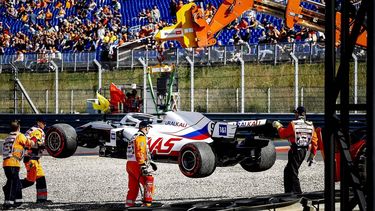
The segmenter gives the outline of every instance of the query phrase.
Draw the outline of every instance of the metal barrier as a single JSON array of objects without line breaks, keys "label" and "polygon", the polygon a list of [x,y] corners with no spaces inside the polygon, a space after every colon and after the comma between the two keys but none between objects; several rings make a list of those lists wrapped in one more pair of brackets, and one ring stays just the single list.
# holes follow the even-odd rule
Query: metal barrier
[{"label": "metal barrier", "polygon": [[[164,63],[174,63],[181,66],[188,66],[189,62],[186,59],[187,55],[191,60],[194,56],[195,65],[219,64],[236,63],[240,56],[246,62],[267,63],[272,64],[291,63],[293,59],[289,56],[292,52],[301,63],[315,63],[324,61],[325,49],[324,43],[310,42],[300,42],[296,43],[258,44],[252,44],[244,43],[241,45],[216,46],[200,49],[167,48],[163,54],[165,58]],[[48,61],[52,60],[64,71],[95,71],[97,67],[93,64],[94,58],[103,64],[104,69],[123,68],[133,68],[142,66],[138,59],[141,58],[146,58],[149,65],[154,65],[159,63],[158,54],[157,50],[153,49],[149,50],[145,48],[147,44],[149,37],[147,37],[136,41],[127,43],[119,47],[112,47],[111,50],[103,50],[96,52],[62,53],[30,54],[25,54],[25,61],[17,61],[16,64],[21,71],[35,71],[39,72],[44,71],[50,71],[48,67]],[[16,55],[0,55],[0,73],[10,69],[10,63],[16,60]],[[362,48],[356,48],[354,53],[359,61],[366,61],[366,50]],[[340,55],[339,48],[336,48],[338,59]],[[103,52],[111,53],[111,58],[104,53]]]}]

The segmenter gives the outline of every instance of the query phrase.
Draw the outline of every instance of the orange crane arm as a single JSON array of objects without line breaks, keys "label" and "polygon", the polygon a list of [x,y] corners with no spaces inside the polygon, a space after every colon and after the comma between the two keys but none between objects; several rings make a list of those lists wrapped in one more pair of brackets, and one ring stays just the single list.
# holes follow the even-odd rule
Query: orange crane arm
[{"label": "orange crane arm", "polygon": [[[206,47],[215,45],[217,41],[215,35],[221,30],[233,21],[242,15],[242,13],[248,10],[253,9],[257,11],[273,15],[277,17],[284,18],[286,26],[289,28],[293,28],[297,24],[315,30],[324,32],[325,28],[325,15],[319,12],[306,9],[301,6],[301,0],[289,0],[286,6],[274,2],[269,0],[223,0],[223,2],[218,9],[211,21],[207,24],[203,9],[194,3],[190,3],[183,6],[177,13],[177,22],[175,25],[164,28],[157,33],[155,37],[157,41],[175,40],[179,41],[183,47]],[[363,26],[361,32],[357,39],[356,44],[367,48],[367,31]],[[341,18],[340,20],[341,15],[338,11],[336,14],[336,43],[339,45]],[[308,0],[302,0],[315,5],[324,9],[325,5],[320,3],[315,2]],[[354,24],[351,24],[350,28],[351,30]],[[353,23],[353,19],[349,21]]]}]

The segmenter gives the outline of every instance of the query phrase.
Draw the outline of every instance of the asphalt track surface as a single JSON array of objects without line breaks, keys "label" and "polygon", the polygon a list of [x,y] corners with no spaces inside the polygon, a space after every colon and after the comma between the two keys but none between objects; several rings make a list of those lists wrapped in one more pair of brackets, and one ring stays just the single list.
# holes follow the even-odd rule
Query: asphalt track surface
[{"label": "asphalt track surface", "polygon": [[[127,190],[127,174],[125,168],[126,160],[100,157],[96,155],[83,155],[62,159],[58,159],[45,155],[41,160],[46,174],[49,198],[54,203],[46,204],[35,204],[36,196],[35,185],[23,190],[24,203],[18,209],[37,210],[45,209],[62,210],[119,210],[124,209],[124,201]],[[256,196],[283,193],[283,171],[287,161],[287,154],[283,150],[278,153],[275,165],[269,170],[257,173],[246,172],[238,165],[231,167],[218,167],[212,175],[205,178],[193,179],[183,176],[176,164],[169,164],[159,163],[155,175],[156,189],[154,197],[156,204],[167,206],[183,202],[205,202],[219,200],[224,200],[248,198]],[[300,179],[303,192],[321,191],[324,187],[324,166],[323,161],[319,161],[311,167],[308,167],[307,162],[303,163],[300,169]],[[1,184],[5,184],[6,179],[4,173],[0,178]],[[25,169],[22,165],[20,174],[22,179],[25,175]],[[0,193],[0,201],[4,196]],[[139,195],[137,203],[141,203]]]}]

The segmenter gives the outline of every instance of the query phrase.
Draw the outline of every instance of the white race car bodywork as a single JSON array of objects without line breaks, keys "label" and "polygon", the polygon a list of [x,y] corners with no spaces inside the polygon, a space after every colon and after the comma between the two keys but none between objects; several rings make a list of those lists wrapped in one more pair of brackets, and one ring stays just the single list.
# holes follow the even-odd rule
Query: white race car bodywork
[{"label": "white race car bodywork", "polygon": [[148,134],[148,146],[154,161],[178,163],[182,173],[188,177],[206,177],[213,173],[217,166],[222,167],[240,164],[246,171],[255,172],[267,170],[273,166],[276,158],[275,146],[266,134],[274,130],[267,120],[250,120],[235,122],[226,122],[212,121],[200,113],[178,111],[180,112],[166,112],[162,119],[148,114],[138,113],[128,113],[120,122],[104,121],[90,122],[75,128],[63,123],[52,125],[47,132],[46,145],[49,154],[55,157],[62,158],[72,156],[78,146],[92,148],[99,146],[99,156],[106,157],[126,158],[127,144],[138,130],[138,126],[141,121],[148,121],[152,126]]},{"label": "white race car bodywork", "polygon": [[[163,120],[157,120],[156,118],[146,114],[143,119],[152,118],[148,120],[152,122],[152,127],[149,131],[148,138],[148,146],[153,155],[178,156],[179,153],[182,147],[186,144],[194,142],[204,142],[210,144],[214,140],[210,137],[223,138],[234,138],[235,133],[237,126],[235,125],[224,122],[214,122],[204,116],[200,113],[192,112],[167,112]],[[120,127],[112,129],[110,142],[105,144],[105,146],[116,146],[116,135],[119,131],[123,132],[124,141],[129,141],[138,130],[138,125],[141,120],[133,117],[133,114],[129,114],[120,121]],[[143,114],[137,114],[139,118]],[[132,126],[128,126],[130,122]]]}]

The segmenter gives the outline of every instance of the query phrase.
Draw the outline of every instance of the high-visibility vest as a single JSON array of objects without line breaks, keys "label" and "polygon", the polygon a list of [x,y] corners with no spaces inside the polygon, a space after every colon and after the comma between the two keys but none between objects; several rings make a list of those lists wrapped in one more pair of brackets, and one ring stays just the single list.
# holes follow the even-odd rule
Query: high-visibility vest
[{"label": "high-visibility vest", "polygon": [[42,155],[43,149],[40,148],[40,147],[45,145],[45,134],[43,130],[40,127],[36,126],[32,126],[25,134],[26,138],[35,142],[36,143],[31,149],[27,150],[26,155],[26,156],[30,156],[32,158],[40,158]]},{"label": "high-visibility vest", "polygon": [[136,161],[140,164],[145,164],[147,165],[151,158],[151,157],[147,143],[147,136],[142,131],[138,131],[131,139],[128,143],[127,152],[127,157],[128,161]]},{"label": "high-visibility vest", "polygon": [[292,121],[292,123],[294,126],[294,132],[295,142],[296,146],[301,147],[308,147],[311,142],[314,130],[314,126],[313,126],[312,122],[307,121],[303,119],[300,119]]},{"label": "high-visibility vest", "polygon": [[3,167],[7,166],[20,167],[20,162],[22,159],[25,153],[25,147],[31,145],[31,142],[21,133],[17,132],[13,132],[4,140],[2,152],[3,154]]}]

